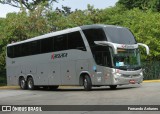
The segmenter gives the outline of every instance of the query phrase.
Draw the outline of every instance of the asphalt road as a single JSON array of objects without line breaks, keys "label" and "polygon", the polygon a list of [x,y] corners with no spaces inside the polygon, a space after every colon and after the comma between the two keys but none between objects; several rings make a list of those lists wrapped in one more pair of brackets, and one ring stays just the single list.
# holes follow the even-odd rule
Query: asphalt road
[{"label": "asphalt road", "polygon": [[[57,90],[55,91],[39,90],[29,91],[31,90],[27,90],[13,89],[15,88],[9,89],[0,89],[0,105],[160,105],[160,84],[159,82],[156,82],[152,83],[147,83],[139,84],[132,85],[120,86],[115,90],[111,90],[107,87],[93,88],[93,90],[88,92],[83,90],[83,87],[61,87]],[[98,114],[96,113],[105,114],[109,114],[107,113],[116,114],[134,114],[138,112],[134,111],[117,112],[115,111],[111,112],[107,111],[108,112],[100,111],[102,112],[92,111],[71,112],[66,112],[62,111],[64,112],[44,112],[47,114],[49,113],[54,114],[54,113],[59,114],[63,113],[64,114],[78,113],[79,114]],[[146,112],[139,112],[137,113],[144,114],[159,114],[160,112],[160,111],[156,112],[148,112],[144,111]],[[3,112],[6,114],[18,114],[20,113],[14,112]],[[23,114],[28,114],[28,112],[23,112]],[[39,111],[35,113],[39,114]]]}]

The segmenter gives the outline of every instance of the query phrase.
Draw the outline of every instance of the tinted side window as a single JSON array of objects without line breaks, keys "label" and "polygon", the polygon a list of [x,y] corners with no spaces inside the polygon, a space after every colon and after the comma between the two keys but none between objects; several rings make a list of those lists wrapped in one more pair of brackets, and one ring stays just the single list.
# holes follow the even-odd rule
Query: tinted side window
[{"label": "tinted side window", "polygon": [[107,39],[103,29],[101,28],[97,29],[91,29],[83,30],[84,33],[87,39],[90,46],[94,46],[95,45],[94,41],[106,41]]},{"label": "tinted side window", "polygon": [[11,46],[7,47],[7,56],[11,58],[14,58],[14,46]]},{"label": "tinted side window", "polygon": [[110,66],[112,65],[111,61],[110,50],[109,52],[109,47],[105,46],[99,46],[94,43],[94,41],[107,41],[107,40],[104,30],[101,28],[97,29],[91,29],[83,30],[84,33],[87,39],[91,49],[95,62],[99,65],[104,66]]},{"label": "tinted side window", "polygon": [[111,66],[111,56],[109,51],[109,47],[105,46],[94,46],[92,49],[94,60],[95,58],[95,62],[99,65],[104,66]]},{"label": "tinted side window", "polygon": [[45,38],[47,39],[42,39],[41,42],[41,53],[43,53],[52,52],[53,50],[53,38]]},{"label": "tinted side window", "polygon": [[21,56],[25,56],[29,55],[29,49],[30,51],[29,47],[29,43],[24,43],[22,44],[21,45]]},{"label": "tinted side window", "polygon": [[54,39],[54,51],[58,51],[67,50],[67,34],[65,34],[63,35],[55,36]]},{"label": "tinted side window", "polygon": [[39,54],[40,52],[40,41],[36,40],[38,41],[27,42],[27,43],[20,44],[21,46],[21,55],[17,57],[20,57],[32,55]]},{"label": "tinted side window", "polygon": [[14,57],[20,57],[21,55],[21,45],[15,45],[14,48]]},{"label": "tinted side window", "polygon": [[77,49],[81,50],[86,51],[85,44],[84,43],[81,35],[80,32],[76,31],[78,32],[73,32],[68,34],[68,49]]},{"label": "tinted side window", "polygon": [[36,41],[34,41],[30,42],[30,48],[29,46],[30,50],[30,55],[33,55],[41,53],[40,52],[40,41],[38,40]]}]

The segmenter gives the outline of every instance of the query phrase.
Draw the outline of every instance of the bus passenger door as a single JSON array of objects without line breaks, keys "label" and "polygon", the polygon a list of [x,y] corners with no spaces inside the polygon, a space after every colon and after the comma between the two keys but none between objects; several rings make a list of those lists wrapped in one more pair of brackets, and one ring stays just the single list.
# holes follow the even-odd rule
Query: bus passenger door
[{"label": "bus passenger door", "polygon": [[94,84],[97,85],[103,85],[104,83],[104,67],[102,66],[96,65],[96,70],[94,72]]},{"label": "bus passenger door", "polygon": [[51,63],[49,68],[49,72],[48,77],[49,85],[61,85],[61,81],[60,70],[60,64],[58,63]]},{"label": "bus passenger door", "polygon": [[[94,56],[95,61],[97,65],[94,65],[93,67],[95,71],[94,76],[95,85],[104,85],[104,84],[108,83],[108,80],[110,79],[107,79],[109,77],[106,77],[107,74],[105,73],[108,73],[103,71],[108,67],[106,66],[111,66],[109,65],[109,61],[112,61],[110,60],[109,59],[109,55],[107,51],[103,51],[104,50],[106,50],[102,48],[104,47],[100,47],[102,51],[97,51],[95,51]],[[106,78],[107,80],[107,81],[106,83]]]},{"label": "bus passenger door", "polygon": [[65,61],[61,62],[61,73],[62,85],[75,85],[76,84],[75,81],[76,83],[75,76],[76,78],[75,65],[75,61]]}]

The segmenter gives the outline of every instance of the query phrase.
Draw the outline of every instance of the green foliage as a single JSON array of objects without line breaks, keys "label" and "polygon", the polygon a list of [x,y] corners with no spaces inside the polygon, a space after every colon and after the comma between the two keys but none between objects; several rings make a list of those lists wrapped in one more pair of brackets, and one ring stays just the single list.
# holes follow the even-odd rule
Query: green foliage
[{"label": "green foliage", "polygon": [[2,4],[6,4],[10,5],[14,7],[21,8],[23,10],[27,9],[31,11],[34,11],[37,7],[41,6],[45,7],[49,7],[52,2],[56,2],[59,0],[0,0],[1,5]]},{"label": "green foliage", "polygon": [[147,2],[150,0],[120,0],[116,3],[119,4],[124,5],[126,8],[130,9],[137,8],[142,9],[146,8]]},{"label": "green foliage", "polygon": [[119,4],[123,5],[128,9],[138,8],[142,10],[146,10],[151,9],[153,11],[160,11],[160,1],[158,0],[120,0],[117,2],[117,6]]},{"label": "green foliage", "polygon": [[[158,19],[160,18],[160,14],[156,12],[152,12],[148,10],[149,11],[144,12],[138,9],[132,9],[134,10],[127,11],[125,14],[125,16],[124,21],[122,25],[127,27],[130,28],[136,37],[137,41],[140,42],[147,44],[150,48],[150,56],[147,58],[150,60],[154,59],[159,60],[160,54],[160,42],[159,37],[160,33],[159,31],[160,27],[160,23]],[[146,59],[146,55],[144,58]]]},{"label": "green foliage", "polygon": [[33,12],[29,14],[29,17],[28,14],[24,13],[20,13],[16,14],[17,13],[12,13],[8,14],[6,20],[5,18],[6,23],[3,29],[5,34],[5,36],[4,34],[6,41],[7,39],[9,44],[10,43],[13,41],[19,41],[24,40],[31,37],[46,33],[47,32],[49,32],[49,30],[48,30],[46,21],[44,17],[38,16],[37,17],[36,12]]},{"label": "green foliage", "polygon": [[6,49],[6,45],[12,42],[15,42],[27,39],[35,36],[44,34],[48,32],[50,32],[50,27],[49,27],[47,22],[45,18],[46,17],[41,16],[40,17],[36,11],[35,12],[31,12],[28,14],[24,13],[24,12],[16,14],[17,13],[9,13],[5,19],[4,18],[0,19],[0,72],[5,70],[5,61]]},{"label": "green foliage", "polygon": [[2,86],[6,85],[6,75],[5,71],[0,71],[0,86]]},{"label": "green foliage", "polygon": [[102,11],[102,13],[100,13],[100,15],[102,18],[102,22],[101,23],[113,25],[120,25],[124,26],[122,25],[124,18],[125,15],[124,15],[126,11],[126,8],[124,6],[120,5],[116,7],[107,8]]},{"label": "green foliage", "polygon": [[57,8],[59,7],[56,8],[55,12],[60,13],[66,16],[67,16],[72,13],[71,8],[67,6],[63,6],[62,4],[62,9]]}]

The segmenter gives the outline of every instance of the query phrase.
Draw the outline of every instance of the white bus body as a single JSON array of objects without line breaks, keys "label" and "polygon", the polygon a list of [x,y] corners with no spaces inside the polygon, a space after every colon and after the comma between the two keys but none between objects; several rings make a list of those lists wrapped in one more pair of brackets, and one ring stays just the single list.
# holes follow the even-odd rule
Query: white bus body
[{"label": "white bus body", "polygon": [[126,28],[117,26],[109,25],[88,25],[51,33],[40,36],[26,40],[14,43],[7,45],[6,63],[7,73],[7,81],[8,85],[19,85],[23,89],[35,89],[35,87],[47,87],[55,89],[60,85],[83,85],[86,90],[91,90],[92,86],[110,86],[111,89],[115,89],[119,85],[138,83],[141,83],[143,80],[143,74],[140,61],[139,45],[144,46],[149,54],[149,49],[147,45],[139,43],[137,43],[134,37],[130,31]]}]

